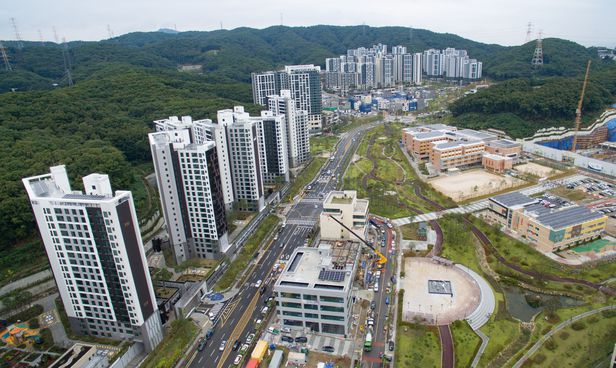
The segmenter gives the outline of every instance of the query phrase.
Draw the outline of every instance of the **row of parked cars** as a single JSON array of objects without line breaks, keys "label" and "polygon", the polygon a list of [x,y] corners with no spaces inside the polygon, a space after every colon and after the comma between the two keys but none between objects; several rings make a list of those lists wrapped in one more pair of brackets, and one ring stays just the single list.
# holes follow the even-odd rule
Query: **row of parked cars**
[{"label": "row of parked cars", "polygon": [[583,186],[584,191],[588,193],[595,194],[601,197],[612,197],[616,196],[616,188],[613,184],[604,182],[593,178],[587,178],[578,181],[569,183],[566,187],[569,189],[573,189],[579,186]]}]

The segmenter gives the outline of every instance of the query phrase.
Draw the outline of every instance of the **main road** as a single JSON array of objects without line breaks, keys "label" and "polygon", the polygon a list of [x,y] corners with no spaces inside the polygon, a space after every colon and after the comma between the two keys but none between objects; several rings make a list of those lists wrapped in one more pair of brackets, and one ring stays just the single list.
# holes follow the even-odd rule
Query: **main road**
[{"label": "main road", "polygon": [[[262,318],[261,311],[267,298],[272,295],[271,285],[275,282],[270,276],[274,264],[282,257],[290,256],[296,247],[303,246],[310,232],[315,229],[322,206],[322,200],[327,193],[336,189],[338,181],[342,180],[345,170],[358,146],[361,136],[368,130],[383,122],[375,122],[364,125],[342,134],[341,138],[331,159],[328,160],[319,174],[305,189],[306,194],[290,210],[287,215],[284,227],[276,239],[265,248],[260,250],[261,257],[253,268],[248,270],[249,274],[235,298],[228,302],[229,311],[225,311],[225,318],[219,321],[212,337],[202,352],[194,351],[189,353],[193,355],[190,361],[190,368],[212,367],[223,368],[232,367],[237,352],[232,352],[232,347],[235,341],[239,339],[243,344],[246,340],[247,336],[256,330],[255,321]],[[267,291],[261,295],[258,288],[254,286],[258,280],[262,280],[262,284],[267,287]],[[221,350],[220,348],[222,341],[227,341],[226,346]],[[250,350],[244,354],[250,354]]]}]

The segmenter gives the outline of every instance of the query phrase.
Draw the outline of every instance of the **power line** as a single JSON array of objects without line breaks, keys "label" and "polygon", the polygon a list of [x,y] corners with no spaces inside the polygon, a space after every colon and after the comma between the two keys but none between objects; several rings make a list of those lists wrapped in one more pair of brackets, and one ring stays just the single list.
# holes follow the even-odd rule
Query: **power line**
[{"label": "power line", "polygon": [[10,20],[12,24],[14,30],[15,36],[15,38],[17,42],[17,48],[22,50],[23,46],[22,40],[16,23],[16,22],[15,18],[11,17]]},{"label": "power line", "polygon": [[530,21],[527,26],[527,31],[526,36],[525,43],[527,43],[531,40],[532,24]]},{"label": "power line", "polygon": [[62,52],[65,70],[65,76],[67,80],[69,86],[73,86],[73,81],[71,71],[71,65],[68,51],[68,47],[65,38],[62,39],[63,43]]}]

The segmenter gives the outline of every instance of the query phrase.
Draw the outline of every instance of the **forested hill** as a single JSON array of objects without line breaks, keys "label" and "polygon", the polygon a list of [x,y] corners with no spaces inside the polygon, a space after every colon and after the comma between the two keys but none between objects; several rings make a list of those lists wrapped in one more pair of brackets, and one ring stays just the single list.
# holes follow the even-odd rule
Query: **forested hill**
[{"label": "forested hill", "polygon": [[[586,60],[590,58],[596,59],[596,50],[568,41],[550,38],[543,41],[545,58],[545,67],[534,71],[530,65],[534,41],[521,46],[507,47],[477,42],[451,34],[436,33],[426,30],[401,27],[323,26],[291,27],[276,26],[263,29],[240,28],[207,32],[184,32],[173,34],[158,32],[145,32],[133,33],[98,42],[72,42],[67,45],[76,82],[85,79],[103,65],[111,61],[149,68],[175,69],[178,64],[201,64],[210,78],[227,79],[248,83],[252,71],[276,68],[286,64],[312,63],[323,66],[325,58],[344,54],[348,48],[367,47],[380,42],[389,45],[403,44],[415,53],[427,49],[452,47],[468,50],[470,56],[483,61],[484,76],[496,79],[532,76],[572,76],[582,71]],[[43,46],[39,43],[27,42],[23,49],[17,49],[14,43],[6,42],[9,57],[15,69],[13,73],[0,73],[0,91],[5,92],[13,88],[20,90],[52,88],[53,83],[66,84],[63,74],[64,66],[60,45],[48,43]]]}]

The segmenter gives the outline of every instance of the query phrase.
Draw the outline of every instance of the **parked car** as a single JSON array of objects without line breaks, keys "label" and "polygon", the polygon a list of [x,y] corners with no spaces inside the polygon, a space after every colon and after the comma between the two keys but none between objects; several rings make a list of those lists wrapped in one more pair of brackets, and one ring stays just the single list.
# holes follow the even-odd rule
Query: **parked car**
[{"label": "parked car", "polygon": [[280,330],[285,333],[289,333],[291,332],[290,328],[286,327],[284,327]]},{"label": "parked car", "polygon": [[205,339],[208,340],[213,336],[214,330],[210,328],[207,332],[205,336]]},{"label": "parked car", "polygon": [[249,344],[246,344],[246,343],[242,345],[239,351],[241,352],[239,353],[245,353],[247,350],[248,352],[249,346],[250,348]]},{"label": "parked car", "polygon": [[238,354],[234,360],[233,363],[233,365],[237,365],[236,366],[240,364],[243,358],[243,355],[239,354]]},{"label": "parked car", "polygon": [[335,351],[334,347],[332,346],[323,346],[321,350],[325,352],[332,353]]},{"label": "parked car", "polygon": [[372,301],[370,307],[370,308],[374,310],[376,307],[376,302],[374,301]]},{"label": "parked car", "polygon": [[205,349],[207,340],[203,339],[199,342],[197,350],[200,352],[204,350]]},{"label": "parked car", "polygon": [[390,340],[388,344],[389,351],[394,351],[394,341]]},{"label": "parked car", "polygon": [[250,345],[253,341],[255,337],[255,335],[256,334],[252,333],[248,335],[246,339],[246,344]]},{"label": "parked car", "polygon": [[293,337],[285,335],[284,334],[281,338],[282,341],[286,342],[293,343],[294,341]]},{"label": "parked car", "polygon": [[299,336],[294,339],[294,341],[297,343],[307,343],[308,340],[307,337],[303,336]]}]

